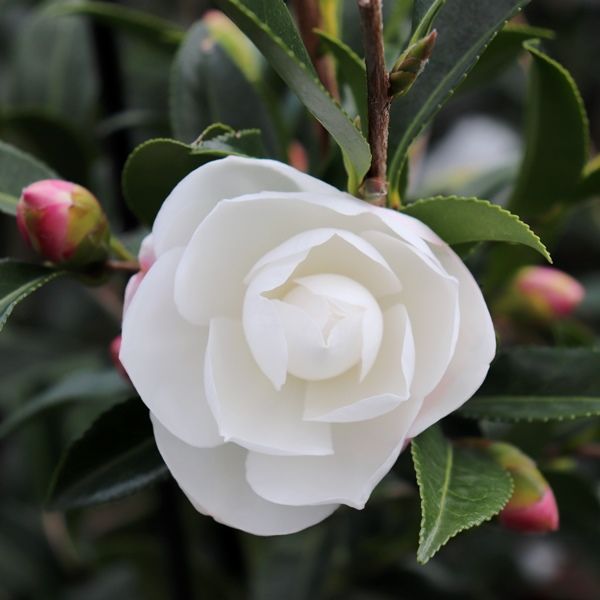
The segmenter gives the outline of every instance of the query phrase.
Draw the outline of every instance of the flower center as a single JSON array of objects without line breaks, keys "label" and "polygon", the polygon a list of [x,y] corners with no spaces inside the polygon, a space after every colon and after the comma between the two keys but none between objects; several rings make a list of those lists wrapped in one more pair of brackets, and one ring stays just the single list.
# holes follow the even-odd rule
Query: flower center
[{"label": "flower center", "polygon": [[293,281],[295,285],[279,300],[274,300],[282,324],[288,352],[288,372],[297,377],[312,381],[328,379],[340,375],[363,360],[363,377],[366,363],[367,372],[374,360],[381,342],[382,318],[380,308],[370,292],[356,281],[344,276],[332,274],[321,274],[299,278]]}]

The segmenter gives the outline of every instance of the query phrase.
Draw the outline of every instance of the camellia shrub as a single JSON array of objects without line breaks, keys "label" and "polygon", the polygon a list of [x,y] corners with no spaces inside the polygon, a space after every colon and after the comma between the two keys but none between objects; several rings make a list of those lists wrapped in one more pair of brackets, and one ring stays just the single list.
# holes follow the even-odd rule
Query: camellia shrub
[{"label": "camellia shrub", "polygon": [[[0,437],[7,440],[6,502],[0,506],[0,553],[27,557],[0,567],[0,597],[257,598],[599,597],[598,563],[600,378],[598,264],[600,165],[591,148],[585,107],[575,80],[549,51],[554,31],[529,24],[522,12],[528,0],[305,0],[228,0],[148,9],[108,1],[64,0],[39,5],[11,0],[0,18],[10,50],[0,64],[0,78],[8,90],[0,111],[0,211],[5,259],[0,260],[0,323],[4,361]],[[22,24],[18,37],[10,35],[12,21]],[[522,137],[509,123],[524,120]],[[115,576],[113,557],[127,566]]]}]

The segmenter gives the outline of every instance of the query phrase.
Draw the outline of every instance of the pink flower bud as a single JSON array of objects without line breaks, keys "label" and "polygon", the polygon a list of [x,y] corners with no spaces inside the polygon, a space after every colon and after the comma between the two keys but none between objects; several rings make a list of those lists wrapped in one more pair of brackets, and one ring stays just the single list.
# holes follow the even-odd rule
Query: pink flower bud
[{"label": "pink flower bud", "polygon": [[500,442],[487,442],[487,451],[499,464],[509,472],[513,480],[514,488],[512,497],[499,515],[499,520],[505,527],[522,532],[545,532],[556,531],[559,526],[559,512],[553,492],[548,483],[538,469],[535,462],[517,448],[509,444]]},{"label": "pink flower bud", "polygon": [[140,266],[140,270],[131,277],[127,284],[124,295],[124,304],[123,313],[125,314],[135,294],[145,275],[155,261],[156,259],[153,244],[152,234],[148,234],[143,240],[138,255],[138,259]]},{"label": "pink flower bud", "polygon": [[78,267],[102,261],[108,256],[110,232],[108,222],[96,198],[85,188],[69,182],[58,180],[42,180],[25,187],[17,206],[17,225],[24,239],[38,253],[51,262],[71,267]]},{"label": "pink flower bud", "polygon": [[569,316],[583,300],[585,293],[583,286],[571,276],[559,270],[549,267],[534,266],[521,269],[514,279],[512,292],[514,301],[518,308],[532,316],[545,320],[552,320]]}]

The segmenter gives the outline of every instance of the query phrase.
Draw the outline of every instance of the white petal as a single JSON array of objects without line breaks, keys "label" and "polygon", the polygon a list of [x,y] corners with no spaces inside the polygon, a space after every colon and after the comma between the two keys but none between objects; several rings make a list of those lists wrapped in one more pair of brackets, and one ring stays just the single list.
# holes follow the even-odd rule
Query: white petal
[{"label": "white petal", "polygon": [[172,435],[153,417],[154,433],[158,448],[167,466],[175,479],[197,510],[213,517],[216,521],[256,535],[279,535],[293,533],[311,526],[323,520],[336,510],[338,505],[290,507],[271,503],[258,496],[248,485],[245,478],[245,465],[246,451],[234,444],[226,444],[214,449],[202,449],[191,447]]},{"label": "white petal", "polygon": [[[263,255],[299,233],[314,229],[330,227],[359,234],[364,231],[377,228],[390,232],[390,228],[363,202],[341,193],[329,196],[316,194],[294,193],[283,194],[267,192],[223,201],[207,216],[194,233],[187,247],[178,272],[175,295],[178,308],[187,319],[199,324],[205,324],[214,316],[225,316],[239,318],[244,290],[244,278]],[[316,261],[324,261],[323,269],[330,260],[339,265],[339,258],[353,246],[336,236],[332,240],[333,247],[315,248]],[[360,266],[360,274],[379,285],[387,284],[391,274],[372,273]],[[333,271],[353,277],[357,270],[357,265],[347,258],[344,263],[347,272]],[[435,259],[428,246],[407,228],[406,236],[414,239]],[[361,252],[361,265],[366,263],[376,270],[378,265]],[[367,282],[360,281],[375,294],[380,293]]]},{"label": "white petal", "polygon": [[250,452],[246,464],[246,471],[249,484],[256,493],[270,501],[293,506],[320,504],[343,503],[355,508],[363,508],[373,489],[394,464],[403,446],[406,434],[421,404],[420,399],[410,399],[382,417],[362,422],[335,425],[333,429],[334,441],[334,455],[318,457],[283,457]]},{"label": "white petal", "polygon": [[414,368],[414,342],[406,310],[402,305],[397,305],[384,312],[383,338],[378,357],[372,369],[364,380],[360,381],[358,367],[334,379],[307,383],[304,418],[310,420],[338,423],[358,421],[375,418],[392,410],[409,398]]},{"label": "white petal", "polygon": [[186,246],[197,226],[198,226],[220,200],[266,191],[283,192],[310,192],[316,194],[338,192],[332,186],[277,161],[245,158],[231,156],[221,160],[213,161],[198,168],[181,180],[164,202],[157,216],[153,227],[154,245],[157,256],[176,246]]},{"label": "white petal", "polygon": [[228,441],[232,441],[247,448],[277,454],[297,454],[320,455],[332,453],[330,425],[323,423],[310,423],[302,420],[304,393],[304,383],[291,377],[280,391],[275,390],[268,379],[262,374],[249,352],[241,324],[227,319],[215,319],[211,321],[206,361],[207,395],[222,436]]},{"label": "white petal", "polygon": [[368,232],[363,235],[379,250],[400,279],[403,287],[400,297],[408,312],[414,338],[416,359],[412,393],[421,396],[430,393],[440,381],[448,366],[455,349],[460,322],[458,303],[458,281],[446,272],[437,260],[433,262],[407,244],[386,234],[375,232]]},{"label": "white petal", "polygon": [[175,435],[193,446],[210,447],[223,443],[205,396],[202,369],[208,336],[208,328],[195,326],[183,320],[176,310],[173,300],[173,286],[175,273],[182,251],[177,248],[163,255],[152,267],[142,280],[124,318],[120,359],[142,399],[161,423]]},{"label": "white petal", "polygon": [[424,430],[462,405],[476,392],[483,382],[496,351],[496,342],[493,324],[484,299],[477,283],[467,268],[451,249],[439,250],[439,258],[446,270],[459,280],[460,329],[454,354],[445,375],[435,389],[426,397],[422,408],[411,428],[410,437],[414,437]]}]

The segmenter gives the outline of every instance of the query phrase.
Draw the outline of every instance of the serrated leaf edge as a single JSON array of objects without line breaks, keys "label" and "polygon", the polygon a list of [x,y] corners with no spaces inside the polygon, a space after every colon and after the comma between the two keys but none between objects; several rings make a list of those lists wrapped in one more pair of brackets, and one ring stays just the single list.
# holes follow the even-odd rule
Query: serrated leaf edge
[{"label": "serrated leaf edge", "polygon": [[[424,541],[424,532],[425,516],[426,512],[424,504],[421,499],[421,519],[419,535],[419,547],[417,553],[417,560],[420,564],[424,565],[436,555],[439,550],[460,533],[489,521],[500,513],[510,500],[514,491],[514,483],[513,479],[507,471],[503,470],[505,476],[511,484],[506,498],[502,503],[501,507],[495,512],[487,517],[473,519],[450,535],[424,556],[421,552],[421,548]],[[411,443],[411,454],[415,471],[417,482],[420,492],[423,488],[422,475],[422,467],[417,455],[415,448]],[[453,458],[454,448],[448,440],[445,440]]]}]

